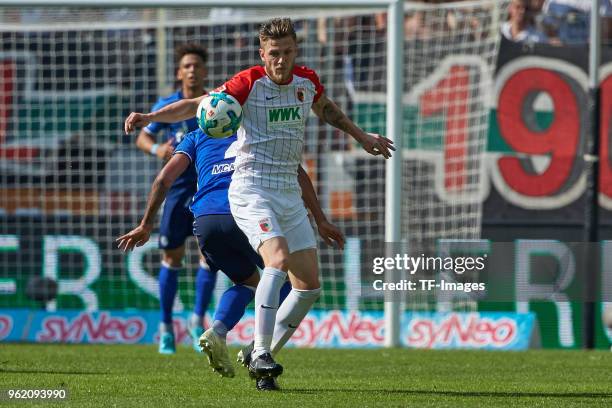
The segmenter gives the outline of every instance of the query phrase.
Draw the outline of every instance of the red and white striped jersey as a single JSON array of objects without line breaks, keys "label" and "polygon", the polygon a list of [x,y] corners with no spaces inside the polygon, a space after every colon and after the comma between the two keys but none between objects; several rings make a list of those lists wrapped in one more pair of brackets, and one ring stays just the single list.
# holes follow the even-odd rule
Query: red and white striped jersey
[{"label": "red and white striped jersey", "polygon": [[300,163],[303,150],[306,120],[312,105],[322,94],[324,90],[316,73],[305,67],[294,67],[292,78],[285,84],[279,85],[272,81],[266,74],[263,66],[254,66],[237,74],[217,90],[233,95],[241,104],[243,109],[243,118],[242,125],[238,132],[238,150],[233,178],[235,182],[275,189],[292,189],[299,188],[297,180],[297,168]]}]

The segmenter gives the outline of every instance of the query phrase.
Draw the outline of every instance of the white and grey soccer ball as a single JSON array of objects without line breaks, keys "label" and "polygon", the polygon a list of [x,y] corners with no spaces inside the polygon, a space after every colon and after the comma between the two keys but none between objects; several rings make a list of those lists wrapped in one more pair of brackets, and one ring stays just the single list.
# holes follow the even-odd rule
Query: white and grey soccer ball
[{"label": "white and grey soccer ball", "polygon": [[222,92],[212,93],[205,97],[199,104],[196,115],[198,126],[209,136],[215,138],[226,138],[236,133],[240,126],[242,121],[242,108],[239,102],[232,96]]}]

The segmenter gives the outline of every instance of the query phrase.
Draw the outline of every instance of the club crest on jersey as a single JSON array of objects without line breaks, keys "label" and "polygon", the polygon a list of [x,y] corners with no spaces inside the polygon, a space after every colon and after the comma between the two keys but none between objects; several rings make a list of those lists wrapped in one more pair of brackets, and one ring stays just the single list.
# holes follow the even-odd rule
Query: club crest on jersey
[{"label": "club crest on jersey", "polygon": [[271,231],[272,227],[270,218],[264,218],[259,221],[259,226],[262,232],[267,233]]},{"label": "club crest on jersey", "polygon": [[305,98],[305,92],[304,88],[300,87],[298,87],[296,91],[296,95],[297,99],[301,102],[303,102]]}]

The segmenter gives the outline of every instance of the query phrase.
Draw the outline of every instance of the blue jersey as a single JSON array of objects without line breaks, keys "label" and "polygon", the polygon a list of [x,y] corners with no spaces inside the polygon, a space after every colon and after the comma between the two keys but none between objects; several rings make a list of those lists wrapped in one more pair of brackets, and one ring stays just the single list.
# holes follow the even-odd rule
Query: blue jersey
[{"label": "blue jersey", "polygon": [[174,152],[184,154],[190,158],[191,165],[195,164],[198,180],[198,188],[193,198],[190,208],[195,218],[203,215],[230,214],[228,192],[234,168],[237,144],[237,135],[222,139],[211,138],[199,129],[186,135]]},{"label": "blue jersey", "polygon": [[[153,122],[144,128],[146,132],[156,138],[160,135],[164,136],[166,143],[169,139],[173,141],[172,145],[176,148],[180,143],[186,134],[198,129],[197,121],[195,117],[184,121],[173,123],[167,123]],[[179,192],[190,192],[191,195],[196,191],[197,185],[197,173],[193,163],[174,183],[171,188],[173,190],[173,194],[180,190]],[[153,107],[152,111],[158,110],[168,105],[183,99],[181,89],[166,97],[159,99]]]}]

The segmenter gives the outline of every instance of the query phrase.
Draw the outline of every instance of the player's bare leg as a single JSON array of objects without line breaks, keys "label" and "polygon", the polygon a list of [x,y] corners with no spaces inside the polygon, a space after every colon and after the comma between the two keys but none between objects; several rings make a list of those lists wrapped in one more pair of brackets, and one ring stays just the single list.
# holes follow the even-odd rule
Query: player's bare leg
[{"label": "player's bare leg", "polygon": [[182,261],[185,254],[185,247],[184,245],[177,248],[172,249],[168,249],[162,250],[162,261],[169,265],[171,267],[176,268],[180,268],[184,265]]},{"label": "player's bare leg", "polygon": [[313,290],[321,288],[320,287],[318,261],[317,249],[311,248],[295,252],[289,255],[289,263],[290,265],[289,278],[294,289],[305,290]]}]

